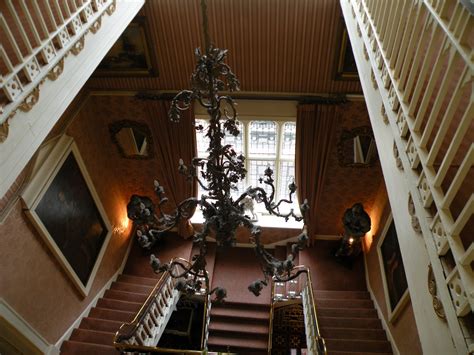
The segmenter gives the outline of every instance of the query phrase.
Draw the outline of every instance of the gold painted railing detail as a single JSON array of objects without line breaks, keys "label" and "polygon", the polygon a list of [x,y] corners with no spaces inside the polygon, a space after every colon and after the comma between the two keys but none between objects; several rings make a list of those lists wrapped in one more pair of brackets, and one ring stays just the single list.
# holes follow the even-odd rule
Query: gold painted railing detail
[{"label": "gold painted railing detail", "polygon": [[268,353],[271,354],[272,350],[273,320],[275,304],[281,304],[282,302],[300,300],[303,307],[304,314],[305,328],[307,347],[307,353],[313,355],[327,355],[327,351],[324,339],[320,333],[316,310],[316,306],[312,286],[311,274],[308,267],[302,265],[293,267],[291,272],[292,280],[285,282],[280,282],[273,277],[272,283],[271,304],[269,328]]}]

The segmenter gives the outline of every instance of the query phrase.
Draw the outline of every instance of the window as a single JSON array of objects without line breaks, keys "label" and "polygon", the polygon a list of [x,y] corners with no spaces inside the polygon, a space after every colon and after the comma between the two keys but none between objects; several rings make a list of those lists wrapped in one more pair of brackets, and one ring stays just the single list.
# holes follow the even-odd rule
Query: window
[{"label": "window", "polygon": [[[242,154],[246,156],[245,166],[247,171],[246,180],[238,182],[237,191],[232,193],[234,198],[240,195],[250,186],[264,188],[269,195],[271,187],[258,181],[264,175],[264,171],[268,166],[274,171],[275,189],[275,202],[283,198],[288,199],[289,195],[288,185],[294,181],[295,171],[295,152],[296,122],[292,121],[261,120],[248,120],[240,121],[240,135],[236,137],[226,133],[224,144],[232,144],[237,154]],[[205,129],[197,132],[197,143],[198,157],[206,157],[209,141],[205,136],[208,123],[205,119],[196,119],[196,125],[202,125]],[[300,213],[295,193],[292,205],[282,203],[280,212],[289,212],[290,208],[294,209],[296,213]],[[256,211],[265,212],[263,204],[256,204]],[[198,196],[204,193],[203,189],[199,187]]]}]

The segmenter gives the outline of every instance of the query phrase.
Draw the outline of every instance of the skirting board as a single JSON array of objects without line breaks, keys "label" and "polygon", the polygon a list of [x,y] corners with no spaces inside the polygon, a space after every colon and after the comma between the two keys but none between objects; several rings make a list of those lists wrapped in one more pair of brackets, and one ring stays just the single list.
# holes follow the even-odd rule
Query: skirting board
[{"label": "skirting board", "polygon": [[133,242],[133,233],[131,233],[130,240],[125,254],[122,263],[117,271],[98,293],[96,295],[90,303],[79,316],[76,320],[61,337],[56,343],[55,346],[58,350],[61,348],[63,342],[69,339],[74,329],[78,327],[82,319],[90,312],[91,308],[95,307],[99,299],[104,295],[105,291],[109,289],[112,283],[117,280],[118,277],[122,272],[125,266],[129,256]]},{"label": "skirting board", "polygon": [[372,290],[370,283],[368,272],[366,257],[365,252],[364,254],[364,263],[366,283],[370,296],[374,304],[379,319],[381,320],[382,326],[385,331],[392,348],[394,355],[400,355],[400,353],[397,346],[395,341],[392,336],[392,335],[377,301],[377,300]]}]

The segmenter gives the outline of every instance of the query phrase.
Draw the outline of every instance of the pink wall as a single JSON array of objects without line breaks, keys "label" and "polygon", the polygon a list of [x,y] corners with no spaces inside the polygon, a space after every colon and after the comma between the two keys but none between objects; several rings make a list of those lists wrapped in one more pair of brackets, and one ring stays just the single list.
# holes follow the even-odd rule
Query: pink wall
[{"label": "pink wall", "polygon": [[130,227],[126,214],[126,206],[129,196],[123,192],[123,180],[119,168],[122,160],[113,149],[105,120],[110,119],[109,115],[103,115],[104,121],[88,114],[88,110],[94,103],[89,99],[84,108],[76,117],[67,130],[67,134],[74,137],[97,192],[114,230],[89,294],[86,298],[82,297],[22,210],[21,202],[17,202],[4,223],[0,227],[0,297],[4,298],[24,319],[51,343],[55,343],[77,318],[97,293],[115,273],[121,265],[128,244]]},{"label": "pink wall", "polygon": [[370,287],[374,295],[376,301],[383,315],[383,317],[401,354],[422,354],[422,351],[413,311],[410,299],[394,320],[390,322],[388,316],[387,304],[383,285],[382,272],[381,266],[378,258],[377,249],[378,240],[390,213],[390,207],[386,190],[383,182],[379,189],[373,208],[369,213],[372,219],[372,229],[365,238],[366,261]]}]

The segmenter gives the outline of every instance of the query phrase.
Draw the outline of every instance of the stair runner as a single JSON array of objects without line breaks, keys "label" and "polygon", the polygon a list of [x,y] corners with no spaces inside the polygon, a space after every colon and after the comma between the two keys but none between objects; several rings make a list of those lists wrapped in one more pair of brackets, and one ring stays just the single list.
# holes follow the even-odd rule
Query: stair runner
[{"label": "stair runner", "polygon": [[73,331],[69,340],[64,342],[61,347],[61,354],[68,355],[105,355],[112,354],[116,355],[119,353],[113,346],[113,339],[116,332],[124,322],[130,322],[143,304],[156,283],[156,279],[135,276],[122,274],[117,279],[105,293],[103,297],[99,299],[95,307],[91,309],[88,316],[83,318],[78,328]]},{"label": "stair runner", "polygon": [[267,354],[269,332],[269,316],[270,306],[262,304],[254,304],[231,302],[227,302],[223,305],[212,305],[209,332],[208,347],[210,351],[223,351],[244,354]]},{"label": "stair runner", "polygon": [[386,335],[368,292],[360,291],[329,291],[315,290],[316,305],[320,330],[323,337],[324,337],[329,355],[380,355],[392,354],[392,349],[390,344],[387,340]]}]

